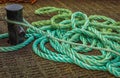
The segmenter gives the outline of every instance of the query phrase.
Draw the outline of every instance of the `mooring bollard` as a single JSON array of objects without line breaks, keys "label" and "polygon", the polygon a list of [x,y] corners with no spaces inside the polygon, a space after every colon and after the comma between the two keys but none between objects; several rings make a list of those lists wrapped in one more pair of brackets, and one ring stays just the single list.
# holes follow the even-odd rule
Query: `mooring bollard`
[{"label": "mooring bollard", "polygon": [[[23,28],[19,25],[10,23],[8,21],[7,25],[8,23],[8,29],[9,39],[9,43],[13,45],[19,44],[20,43],[24,41],[25,32]],[[9,5],[5,7],[7,14],[7,19],[15,21],[23,22],[23,13],[22,15],[23,6],[18,4],[11,4],[13,5]]]}]

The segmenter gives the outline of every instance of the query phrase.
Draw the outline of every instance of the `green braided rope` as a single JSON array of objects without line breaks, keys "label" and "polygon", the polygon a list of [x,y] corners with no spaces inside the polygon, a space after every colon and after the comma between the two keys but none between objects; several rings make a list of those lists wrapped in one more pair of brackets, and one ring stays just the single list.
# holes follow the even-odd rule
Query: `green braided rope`
[{"label": "green braided rope", "polygon": [[[31,26],[25,19],[24,22],[20,22],[14,21],[7,19],[6,20],[11,23],[19,24],[23,26],[28,27],[26,36],[27,40],[22,43],[15,46],[4,47],[0,47],[0,52],[6,52],[11,51],[18,50],[22,48],[27,45],[34,40],[35,40],[33,44],[33,50],[37,55],[46,59],[51,60],[58,62],[73,63],[83,68],[89,69],[92,70],[96,70],[109,71],[109,72],[117,77],[120,77],[120,70],[119,65],[120,67],[120,60],[119,62],[120,56],[120,30],[119,32],[120,26],[120,22],[116,22],[116,21],[110,18],[104,16],[96,15],[92,15],[88,17],[87,15],[81,12],[77,12],[73,13],[69,10],[67,9],[52,7],[44,7],[35,11],[35,14],[41,15],[44,14],[50,15],[49,14],[53,13],[53,17],[47,20],[44,20],[33,22]],[[83,53],[92,51],[93,49],[98,50],[102,54],[98,55],[85,55],[81,53]],[[50,43],[50,44],[54,49],[54,51],[49,50],[45,45],[46,43]],[[0,39],[7,38],[8,36],[8,34],[0,34]]]}]

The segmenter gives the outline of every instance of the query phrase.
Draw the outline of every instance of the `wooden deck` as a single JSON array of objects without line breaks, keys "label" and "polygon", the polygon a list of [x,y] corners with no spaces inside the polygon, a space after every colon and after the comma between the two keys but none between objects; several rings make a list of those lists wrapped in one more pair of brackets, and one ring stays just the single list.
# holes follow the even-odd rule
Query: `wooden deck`
[{"label": "wooden deck", "polygon": [[[60,63],[52,61],[46,60],[42,58],[35,55],[31,48],[32,43],[24,48],[20,50],[15,52],[5,53],[0,53],[0,78],[115,78],[114,76],[107,72],[99,71],[95,71],[83,69],[76,65],[72,64]],[[35,9],[37,9],[41,7],[50,6],[60,7],[69,9],[75,12],[76,11],[81,11],[89,15],[94,14],[100,15],[104,15],[112,18],[118,21],[120,21],[120,0],[68,0],[39,0],[33,5],[32,5],[28,3],[21,3],[24,7],[24,17],[30,22],[42,19],[47,19],[44,17],[39,17],[34,14]],[[7,4],[11,4],[12,3],[7,3],[5,4],[0,4],[0,34],[3,33],[7,32],[7,26],[5,20],[4,22],[5,12],[4,8]],[[6,46],[8,45],[7,42],[8,39],[2,39],[4,40],[0,40],[0,46],[6,45]]]}]

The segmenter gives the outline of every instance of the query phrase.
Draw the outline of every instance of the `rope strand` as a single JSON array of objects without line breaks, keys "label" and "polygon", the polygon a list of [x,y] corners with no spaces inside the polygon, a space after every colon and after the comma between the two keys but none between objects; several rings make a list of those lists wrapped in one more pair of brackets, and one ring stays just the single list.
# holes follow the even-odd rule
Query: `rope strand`
[{"label": "rope strand", "polygon": [[[104,16],[96,15],[92,15],[88,17],[87,15],[81,12],[77,12],[73,13],[69,10],[67,9],[52,7],[44,7],[35,11],[35,14],[41,15],[42,14],[48,14],[53,13],[55,14],[51,19],[38,21],[31,23],[33,24],[28,23],[24,18],[24,22],[19,22],[10,20],[6,18],[6,21],[12,23],[21,25],[24,27],[28,27],[26,36],[27,40],[19,45],[6,47],[0,47],[0,52],[7,52],[21,49],[22,48],[27,45],[34,40],[36,41],[33,44],[33,50],[37,55],[46,59],[56,61],[58,62],[73,63],[83,68],[94,70],[96,70],[109,71],[109,72],[117,77],[120,77],[120,60],[119,62],[120,54],[120,35],[119,37],[120,31],[116,30],[119,29],[120,29],[120,24],[114,20],[110,18]],[[97,50],[102,54],[98,55],[85,55],[81,53],[93,51],[92,50],[94,49]],[[55,51],[52,51],[48,49],[45,45],[46,43],[50,43],[50,44]],[[8,36],[8,34],[0,34],[0,39],[9,37]]]}]

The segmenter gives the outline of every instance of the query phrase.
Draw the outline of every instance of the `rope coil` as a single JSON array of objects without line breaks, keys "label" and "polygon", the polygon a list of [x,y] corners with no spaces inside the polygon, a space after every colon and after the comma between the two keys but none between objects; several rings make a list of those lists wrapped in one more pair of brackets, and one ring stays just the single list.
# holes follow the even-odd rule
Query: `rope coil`
[{"label": "rope coil", "polygon": [[[19,24],[25,27],[28,27],[26,36],[27,40],[19,45],[7,47],[0,47],[0,52],[6,52],[11,51],[18,50],[22,48],[27,45],[34,40],[36,41],[33,44],[33,50],[37,55],[46,59],[56,61],[58,62],[73,63],[83,68],[94,70],[96,70],[109,71],[109,72],[117,77],[120,77],[120,70],[119,65],[120,67],[120,60],[119,62],[120,56],[120,36],[117,34],[120,34],[118,30],[120,29],[120,23],[110,18],[104,16],[96,15],[92,15],[88,17],[87,15],[81,12],[78,12],[72,13],[70,10],[66,9],[51,7],[44,7],[35,11],[35,14],[41,15],[42,14],[58,13],[49,20],[45,20],[34,22],[31,24],[33,25],[29,24],[25,19],[24,22],[20,22],[14,21],[7,19],[6,20],[11,23]],[[92,50],[95,49],[100,51],[101,55],[85,55],[81,53],[93,51]],[[50,44],[55,50],[54,52],[48,49],[45,45],[46,43],[50,43]],[[0,39],[8,37],[8,34],[0,34]]]}]

